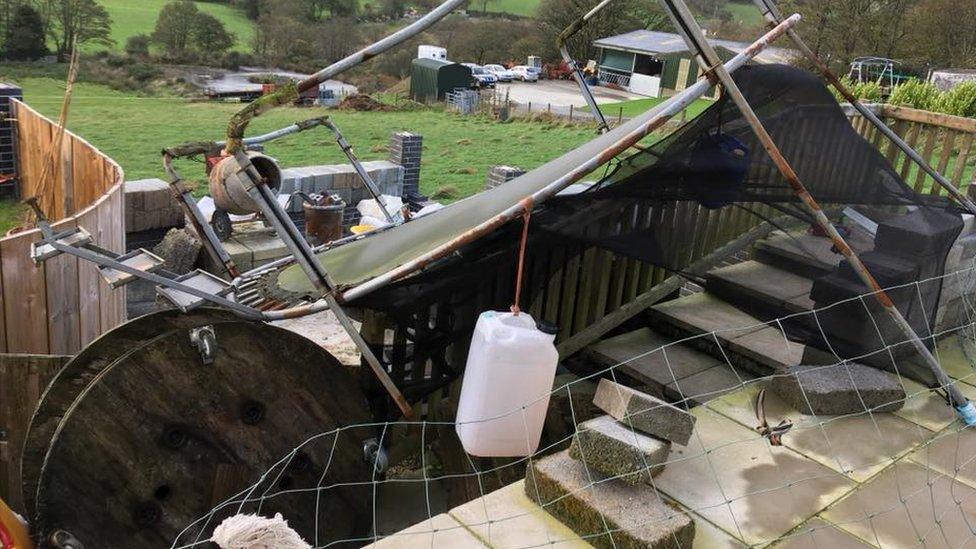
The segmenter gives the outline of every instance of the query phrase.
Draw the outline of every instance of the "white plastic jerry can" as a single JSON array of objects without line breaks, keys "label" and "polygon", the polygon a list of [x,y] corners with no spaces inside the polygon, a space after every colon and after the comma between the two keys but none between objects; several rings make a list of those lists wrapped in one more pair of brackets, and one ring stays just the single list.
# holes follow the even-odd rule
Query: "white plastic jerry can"
[{"label": "white plastic jerry can", "polygon": [[480,314],[472,338],[462,385],[457,416],[456,431],[466,452],[477,457],[521,457],[533,454],[538,448],[546,415],[558,360],[558,353],[554,345],[555,330],[543,325],[541,330],[529,314],[488,311]]}]

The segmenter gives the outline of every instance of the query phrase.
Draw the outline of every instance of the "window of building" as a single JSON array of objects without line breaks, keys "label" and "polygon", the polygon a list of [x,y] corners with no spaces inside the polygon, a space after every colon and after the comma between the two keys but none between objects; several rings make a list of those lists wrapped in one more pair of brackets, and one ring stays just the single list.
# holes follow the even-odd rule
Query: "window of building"
[{"label": "window of building", "polygon": [[660,76],[663,70],[663,62],[655,57],[639,54],[636,57],[634,69],[634,73],[650,76]]}]

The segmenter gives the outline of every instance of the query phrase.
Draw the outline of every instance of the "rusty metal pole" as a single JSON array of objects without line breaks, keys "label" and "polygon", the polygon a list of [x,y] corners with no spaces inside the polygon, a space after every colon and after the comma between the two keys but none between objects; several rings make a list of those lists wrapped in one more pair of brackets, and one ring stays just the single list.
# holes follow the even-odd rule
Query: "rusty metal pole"
[{"label": "rusty metal pole", "polygon": [[[976,203],[957,188],[933,167],[864,104],[854,96],[838,77],[801,38],[795,29],[791,29],[786,33],[804,56],[809,59],[821,74],[852,106],[856,110],[914,162],[948,192],[948,194],[972,214],[976,215]],[[775,26],[782,19],[782,15],[772,0],[753,0],[754,4],[758,7],[769,24]]]},{"label": "rusty metal pole", "polygon": [[692,51],[697,52],[698,61],[705,70],[709,80],[716,84],[720,83],[735,103],[770,157],[788,182],[806,210],[810,213],[820,228],[829,235],[834,245],[843,255],[895,324],[905,335],[930,369],[941,387],[947,392],[951,403],[968,425],[976,425],[976,409],[954,385],[939,363],[856,254],[826,215],[801,181],[741,92],[731,75],[723,66],[720,59],[705,37],[683,0],[661,0],[676,26]]},{"label": "rusty metal pole", "polygon": [[613,0],[602,0],[598,5],[572,23],[557,36],[556,44],[564,61],[572,72],[573,77],[590,109],[598,123],[598,132],[602,133],[609,130],[609,126],[591,91],[586,83],[582,72],[574,58],[570,54],[566,44],[568,40],[586,25],[590,19],[600,12],[606,6]]}]

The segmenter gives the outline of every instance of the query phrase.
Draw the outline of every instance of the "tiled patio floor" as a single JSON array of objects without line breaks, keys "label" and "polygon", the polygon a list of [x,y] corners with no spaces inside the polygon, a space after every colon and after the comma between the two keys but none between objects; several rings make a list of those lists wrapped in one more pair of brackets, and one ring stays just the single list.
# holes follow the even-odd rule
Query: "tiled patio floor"
[{"label": "tiled patio floor", "polygon": [[[763,382],[756,382],[692,410],[698,419],[694,435],[688,446],[674,445],[668,466],[654,480],[655,488],[689,512],[698,525],[694,548],[769,546],[781,548],[945,547],[976,546],[976,429],[964,429],[941,398],[915,382],[904,381],[908,399],[904,408],[896,413],[876,413],[845,417],[803,417],[769,391],[766,400],[766,414],[772,425],[784,418],[794,421],[794,429],[784,437],[784,446],[773,447],[755,431],[754,399]],[[490,547],[525,547],[551,544],[586,545],[568,529],[538,510],[529,500],[514,493],[522,489],[521,482],[458,508],[437,520],[462,526],[471,539]],[[976,399],[976,378],[958,337],[941,341],[938,352],[948,372],[966,382],[961,386],[968,397]],[[429,535],[417,544],[429,547],[432,540]],[[488,538],[486,524],[490,524],[493,534]]]}]

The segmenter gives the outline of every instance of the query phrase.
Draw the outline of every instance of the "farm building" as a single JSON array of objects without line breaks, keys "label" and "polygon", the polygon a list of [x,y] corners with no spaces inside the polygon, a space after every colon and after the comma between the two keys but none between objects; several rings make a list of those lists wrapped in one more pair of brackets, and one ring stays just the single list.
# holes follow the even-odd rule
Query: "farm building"
[{"label": "farm building", "polygon": [[426,58],[419,58],[412,61],[410,92],[411,98],[417,101],[424,101],[434,98],[443,99],[445,94],[459,88],[467,88],[471,85],[472,73],[470,68],[457,63]]},{"label": "farm building", "polygon": [[[678,34],[640,29],[626,33],[597,40],[593,45],[599,49],[598,62],[600,84],[618,86],[634,93],[655,97],[668,96],[693,84],[701,76],[701,69],[697,67],[693,55]],[[770,47],[756,57],[754,61],[761,64],[787,63],[794,54],[793,50],[782,48]],[[748,47],[747,43],[716,39],[708,40],[723,59],[727,60]]]}]

